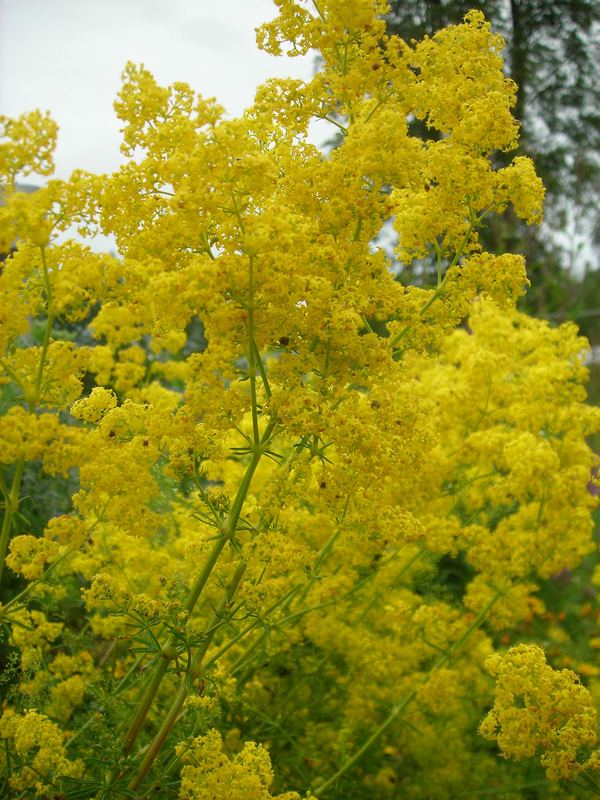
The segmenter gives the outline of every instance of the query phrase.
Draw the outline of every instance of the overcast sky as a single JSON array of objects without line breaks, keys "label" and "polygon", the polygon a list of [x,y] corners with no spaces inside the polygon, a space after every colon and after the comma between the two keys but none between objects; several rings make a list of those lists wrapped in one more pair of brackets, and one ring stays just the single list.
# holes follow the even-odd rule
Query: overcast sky
[{"label": "overcast sky", "polygon": [[313,57],[299,59],[275,58],[257,50],[254,28],[275,16],[276,10],[272,0],[0,0],[0,115],[15,116],[34,109],[49,110],[60,127],[56,157],[57,177],[66,178],[75,167],[95,172],[113,171],[118,165],[120,137],[112,104],[120,85],[120,75],[127,60],[145,64],[161,85],[183,80],[207,98],[213,96],[235,117],[252,101],[256,86],[270,76],[312,77]]}]

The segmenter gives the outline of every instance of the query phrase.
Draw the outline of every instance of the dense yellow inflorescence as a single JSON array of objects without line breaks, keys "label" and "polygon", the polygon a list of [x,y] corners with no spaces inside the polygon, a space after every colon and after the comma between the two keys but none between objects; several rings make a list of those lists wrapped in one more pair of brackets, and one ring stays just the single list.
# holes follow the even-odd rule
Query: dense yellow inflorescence
[{"label": "dense yellow inflorescence", "polygon": [[213,730],[204,736],[196,738],[188,745],[178,747],[176,751],[182,762],[182,777],[179,797],[189,800],[209,800],[226,792],[232,800],[300,800],[300,796],[294,792],[286,792],[275,796],[270,793],[269,788],[274,780],[268,753],[264,748],[251,742],[245,744],[242,750],[231,760],[224,751],[221,736],[218,731]]},{"label": "dense yellow inflorescence", "polygon": [[[559,575],[569,575],[594,550],[589,475],[598,462],[585,440],[600,429],[600,411],[585,404],[585,342],[571,323],[555,327],[515,310],[528,282],[523,256],[483,250],[486,220],[510,207],[525,222],[540,221],[544,190],[529,158],[509,156],[518,143],[518,126],[511,114],[516,88],[502,72],[502,41],[479,12],[419,43],[385,34],[385,3],[374,0],[277,1],[278,17],[258,29],[258,45],[271,54],[319,52],[323,66],[310,82],[273,78],[257,90],[255,101],[237,120],[181,82],[162,88],[145,67],[127,64],[115,109],[122,123],[124,164],[112,175],[75,174],[28,194],[18,190],[21,175],[51,173],[56,125],[39,113],[0,122],[0,247],[9,254],[0,271],[0,463],[4,513],[0,544],[5,699],[0,734],[5,785],[15,796],[215,798],[390,797],[433,800],[478,794],[492,783],[506,793],[527,779],[478,737],[477,727],[494,700],[484,663],[497,680],[496,703],[480,728],[510,758],[539,756],[550,780],[596,780],[594,665],[576,654],[544,601]],[[74,223],[85,237],[98,231],[115,236],[119,256],[100,255],[64,235]],[[552,662],[590,676],[590,692],[567,670],[553,671],[536,645],[503,646],[538,636],[552,643]],[[327,156],[308,140],[312,124],[326,119],[340,134]],[[391,227],[399,239],[393,256],[378,245],[379,233]],[[591,599],[586,617],[598,641],[597,612]]]},{"label": "dense yellow inflorescence", "polygon": [[572,778],[583,767],[576,759],[582,748],[588,748],[596,743],[596,712],[588,690],[580,684],[578,677],[570,670],[555,671],[547,664],[543,651],[536,645],[517,645],[503,655],[495,654],[486,661],[486,668],[496,680],[495,704],[480,726],[480,731],[486,738],[496,739],[503,755],[514,758],[530,757],[541,751],[541,762],[549,779],[556,780]]}]

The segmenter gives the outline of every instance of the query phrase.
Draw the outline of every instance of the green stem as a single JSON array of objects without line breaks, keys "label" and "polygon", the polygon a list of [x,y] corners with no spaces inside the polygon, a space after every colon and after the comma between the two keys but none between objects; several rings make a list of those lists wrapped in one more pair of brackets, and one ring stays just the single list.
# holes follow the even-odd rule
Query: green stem
[{"label": "green stem", "polygon": [[328,122],[332,124],[338,128],[345,136],[349,129],[343,125],[330,117],[326,115],[324,116],[317,115],[317,118]]},{"label": "green stem", "polygon": [[51,288],[44,247],[42,245],[41,249],[42,265],[46,295],[47,307],[47,318],[42,345],[42,350],[36,380],[33,397],[30,403],[30,410],[33,411],[39,402],[41,393],[41,388],[44,368],[48,349],[50,341],[50,336],[54,320],[54,313]]},{"label": "green stem", "polygon": [[364,121],[365,124],[369,122],[378,109],[388,101],[394,94],[393,90],[387,94],[383,97],[379,99],[377,103],[367,116]]},{"label": "green stem", "polygon": [[15,466],[15,470],[11,487],[5,507],[5,511],[2,526],[0,533],[0,587],[2,584],[2,580],[5,562],[8,550],[11,529],[14,517],[18,510],[20,497],[20,489],[25,463],[24,459],[20,457]]},{"label": "green stem", "polygon": [[124,740],[124,747],[126,756],[130,751],[145,721],[166,672],[171,659],[166,654],[167,649],[172,642],[172,637],[170,637],[145,689],[140,703],[128,730]]},{"label": "green stem", "polygon": [[254,313],[254,257],[249,255],[249,302],[247,307],[248,319],[248,367],[252,405],[252,418],[254,445],[257,446],[260,438],[258,415],[258,408],[256,384],[256,374],[257,370],[256,357],[256,346],[254,334],[255,330]]},{"label": "green stem", "polygon": [[241,484],[222,529],[224,534],[228,538],[232,538],[235,534],[241,513],[253,476],[265,450],[268,448],[268,444],[275,427],[275,422],[270,422],[265,429],[259,444],[253,452],[252,457]]},{"label": "green stem", "polygon": [[[237,493],[229,513],[222,527],[221,534],[216,541],[202,570],[195,581],[185,606],[188,613],[192,613],[205,586],[226,544],[235,534],[243,505],[250,487],[253,476],[262,455],[260,447],[253,455]],[[155,699],[170,662],[176,657],[177,638],[171,635],[162,650],[162,655],[150,678],[142,699],[125,737],[125,752],[129,753],[142,727]],[[263,442],[267,442],[274,427],[272,422],[266,429],[263,438]]]},{"label": "green stem", "polygon": [[256,360],[263,384],[267,398],[271,398],[272,394],[270,386],[262,358],[255,340],[253,343],[256,356]]},{"label": "green stem", "polygon": [[[209,669],[229,650],[255,628],[260,624],[260,620],[256,620],[237,634],[215,653],[205,666],[205,670]],[[280,607],[285,606],[300,587],[300,585],[296,585],[282,598],[274,603],[265,613],[265,618],[269,616]],[[219,627],[218,623],[210,626],[208,630],[213,633]]]},{"label": "green stem", "polygon": [[144,659],[144,655],[142,654],[137,657],[130,666],[128,670],[125,674],[121,679],[115,688],[114,693],[119,694],[122,689],[129,680],[134,673],[139,670],[142,664]]},{"label": "green stem", "polygon": [[240,562],[233,576],[204,636],[203,643],[197,650],[192,659],[188,673],[183,680],[158,732],[150,745],[136,774],[129,784],[127,789],[134,791],[140,786],[159,753],[165,741],[179,717],[181,710],[190,690],[190,685],[201,677],[202,671],[202,664],[216,631],[220,625],[225,611],[232,601],[246,568],[245,562]]}]

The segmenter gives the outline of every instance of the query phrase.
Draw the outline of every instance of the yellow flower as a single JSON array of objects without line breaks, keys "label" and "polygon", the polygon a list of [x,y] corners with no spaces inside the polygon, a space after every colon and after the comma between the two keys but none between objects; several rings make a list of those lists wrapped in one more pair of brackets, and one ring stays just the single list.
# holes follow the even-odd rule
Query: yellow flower
[{"label": "yellow flower", "polygon": [[547,664],[543,651],[537,645],[517,645],[503,655],[495,654],[486,661],[486,668],[496,680],[496,697],[494,706],[480,726],[480,733],[488,739],[496,740],[503,756],[513,758],[531,757],[539,753],[548,778],[552,780],[573,779],[582,768],[578,758],[582,750],[596,743],[596,714],[588,690],[580,684],[576,674],[566,669],[555,671]]}]

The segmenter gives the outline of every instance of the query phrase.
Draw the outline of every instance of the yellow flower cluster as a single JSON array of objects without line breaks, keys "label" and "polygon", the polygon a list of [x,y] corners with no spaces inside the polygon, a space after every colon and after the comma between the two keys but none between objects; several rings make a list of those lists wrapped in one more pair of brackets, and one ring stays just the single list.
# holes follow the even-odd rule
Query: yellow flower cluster
[{"label": "yellow flower cluster", "polygon": [[69,468],[80,463],[82,440],[81,431],[61,422],[58,416],[53,414],[38,414],[27,412],[22,406],[13,406],[0,419],[0,436],[3,442],[0,458],[0,463],[13,464],[19,460],[32,461],[41,461],[46,472],[50,474],[66,474]]},{"label": "yellow flower cluster", "polygon": [[189,744],[185,743],[176,746],[176,752],[182,762],[180,796],[184,800],[209,800],[221,796],[226,792],[230,800],[300,800],[300,796],[295,792],[272,795],[269,790],[273,780],[273,774],[268,753],[264,748],[252,742],[246,742],[242,750],[231,759],[224,750],[222,739],[218,731],[213,730],[204,736],[196,738]]},{"label": "yellow flower cluster", "polygon": [[542,765],[551,781],[573,778],[582,767],[578,760],[579,752],[596,744],[596,712],[589,693],[572,671],[564,669],[557,671],[547,664],[543,650],[536,645],[517,645],[503,655],[495,654],[486,661],[486,667],[496,681],[495,704],[480,726],[480,732],[488,739],[496,740],[504,756],[512,758],[532,757],[540,752]]},{"label": "yellow flower cluster", "polygon": [[[64,741],[65,733],[45,715],[29,710],[20,716],[10,709],[5,712],[0,720],[0,739],[4,740],[6,747],[14,748],[17,762],[24,765],[12,773],[9,784],[12,791],[40,798],[47,797],[57,775],[78,778],[83,775],[83,763],[79,761],[72,761],[67,758]],[[33,789],[33,795],[28,791]]]},{"label": "yellow flower cluster", "polygon": [[11,190],[15,179],[18,175],[26,176],[32,173],[49,176],[54,170],[53,153],[56,143],[58,126],[49,116],[38,111],[22,114],[18,119],[11,119],[0,115],[0,175],[7,184]]}]

